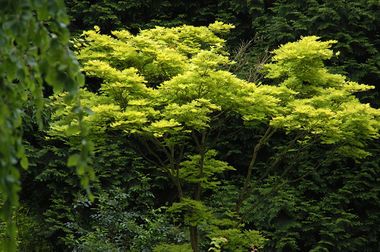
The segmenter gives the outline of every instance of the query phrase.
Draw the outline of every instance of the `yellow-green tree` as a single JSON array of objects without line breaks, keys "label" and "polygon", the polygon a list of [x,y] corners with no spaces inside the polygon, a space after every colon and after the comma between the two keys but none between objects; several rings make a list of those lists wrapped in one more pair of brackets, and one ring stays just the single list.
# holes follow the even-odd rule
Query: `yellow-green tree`
[{"label": "yellow-green tree", "polygon": [[[218,157],[217,148],[220,131],[231,118],[238,118],[243,122],[242,129],[267,125],[267,131],[256,145],[252,144],[252,157],[247,166],[247,174],[236,204],[236,214],[246,198],[254,167],[259,151],[276,131],[297,132],[303,137],[298,140],[306,141],[318,139],[322,144],[334,144],[342,154],[360,158],[366,155],[364,147],[367,140],[378,136],[379,124],[379,111],[359,102],[353,94],[371,87],[346,80],[344,76],[330,73],[324,66],[323,61],[332,57],[333,53],[330,48],[334,41],[320,42],[317,37],[306,37],[297,42],[284,45],[274,52],[273,62],[265,66],[268,78],[274,79],[274,85],[254,84],[240,79],[226,70],[233,63],[229,59],[222,38],[233,26],[217,22],[205,27],[184,26],[172,28],[158,27],[133,35],[127,31],[113,31],[112,36],[100,34],[98,26],[95,30],[85,32],[76,45],[87,76],[102,80],[99,88],[94,87],[95,83],[88,82],[88,89],[97,91],[82,90],[82,97],[94,113],[85,117],[94,139],[105,132],[116,132],[125,136],[136,150],[147,160],[166,172],[176,190],[178,200],[168,211],[182,217],[181,222],[189,228],[192,251],[199,251],[199,228],[212,239],[224,236],[227,240],[225,247],[236,251],[263,246],[264,240],[256,231],[237,230],[238,225],[235,218],[216,218],[212,210],[204,204],[202,196],[205,192],[210,193],[220,184],[219,175],[235,169]],[[55,122],[49,134],[68,136],[77,136],[75,119],[71,121],[71,126],[66,126],[70,113],[68,109],[60,109],[53,115]],[[63,96],[54,98],[57,106],[63,101]]]}]

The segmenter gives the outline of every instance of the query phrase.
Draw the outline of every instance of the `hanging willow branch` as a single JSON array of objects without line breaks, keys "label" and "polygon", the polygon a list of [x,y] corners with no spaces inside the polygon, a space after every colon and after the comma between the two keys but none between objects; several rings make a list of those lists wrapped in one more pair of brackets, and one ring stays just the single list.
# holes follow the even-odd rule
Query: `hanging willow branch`
[{"label": "hanging willow branch", "polygon": [[13,220],[14,212],[18,204],[18,192],[21,188],[19,179],[20,175],[20,168],[28,169],[28,161],[22,141],[22,121],[23,109],[27,101],[33,101],[37,123],[42,128],[41,112],[44,104],[43,94],[44,84],[52,87],[55,93],[63,91],[68,93],[66,102],[76,102],[75,111],[81,132],[81,139],[80,154],[75,154],[69,158],[69,164],[77,167],[83,185],[88,189],[88,180],[94,177],[92,170],[86,163],[89,156],[91,145],[86,139],[86,130],[82,120],[84,111],[78,99],[79,88],[84,82],[84,77],[80,72],[80,68],[72,53],[68,48],[69,34],[67,27],[68,21],[63,0],[0,0],[0,120],[0,179],[1,215],[7,226],[5,239],[2,243],[4,246],[1,251],[16,251],[16,226]]}]

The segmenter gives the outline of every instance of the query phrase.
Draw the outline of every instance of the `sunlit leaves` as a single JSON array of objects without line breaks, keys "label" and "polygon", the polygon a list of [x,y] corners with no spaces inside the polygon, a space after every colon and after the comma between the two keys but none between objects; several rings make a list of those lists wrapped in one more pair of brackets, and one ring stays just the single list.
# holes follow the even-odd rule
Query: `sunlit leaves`
[{"label": "sunlit leaves", "polygon": [[[243,114],[247,120],[266,120],[268,111],[276,112],[275,108],[281,100],[277,96],[284,94],[284,88],[277,91],[275,87],[267,86],[258,87],[239,79],[222,68],[230,63],[224,48],[224,40],[218,37],[206,27],[181,26],[173,28],[156,27],[155,29],[145,30],[134,36],[125,31],[118,31],[114,32],[115,37],[100,34],[98,30],[85,32],[82,47],[79,53],[79,57],[83,62],[83,69],[88,75],[103,79],[98,97],[100,101],[92,100],[93,111],[99,110],[99,104],[103,104],[104,98],[111,99],[107,102],[120,106],[119,110],[110,109],[109,120],[105,118],[104,123],[109,124],[115,129],[120,129],[129,133],[137,133],[152,134],[159,137],[179,134],[183,130],[184,135],[193,130],[200,131],[211,127],[210,122],[217,111],[227,110]],[[215,30],[226,31],[233,26],[217,23],[211,25]],[[101,117],[102,111],[97,117],[96,112],[93,118]],[[254,107],[258,109],[249,109]]]},{"label": "sunlit leaves", "polygon": [[163,117],[168,119],[175,120],[183,125],[188,129],[194,129],[198,131],[201,131],[209,127],[209,125],[211,118],[209,115],[214,111],[220,110],[220,107],[214,105],[205,99],[197,99],[199,100],[194,100],[189,103],[183,105],[179,105],[175,103],[169,104],[162,113]]},{"label": "sunlit leaves", "polygon": [[341,153],[358,158],[362,158],[369,154],[363,149],[367,141],[379,136],[380,123],[379,110],[372,108],[367,104],[363,104],[352,94],[359,92],[370,90],[372,86],[361,84],[347,80],[345,76],[330,73],[324,66],[324,61],[333,57],[333,52],[330,48],[335,41],[320,42],[318,37],[313,36],[303,38],[296,42],[286,44],[274,51],[273,63],[266,64],[267,77],[273,79],[280,79],[279,85],[295,91],[293,98],[289,100],[284,110],[273,118],[270,125],[292,131],[304,131],[320,137],[322,144],[336,144]]}]

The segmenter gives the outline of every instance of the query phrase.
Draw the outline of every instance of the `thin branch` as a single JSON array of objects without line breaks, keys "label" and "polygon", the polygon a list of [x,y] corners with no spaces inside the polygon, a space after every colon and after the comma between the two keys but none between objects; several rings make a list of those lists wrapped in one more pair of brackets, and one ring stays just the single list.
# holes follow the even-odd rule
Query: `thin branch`
[{"label": "thin branch", "polygon": [[149,145],[145,140],[141,140],[141,141],[144,146],[152,156],[154,156],[160,164],[161,166],[165,166],[165,164],[156,152],[153,151]]},{"label": "thin branch", "polygon": [[[205,142],[206,140],[206,132],[202,132],[200,145],[199,146],[199,152],[200,156],[199,165],[199,179],[201,179],[203,177],[204,173],[204,166],[206,150]],[[195,199],[198,200],[200,200],[202,188],[202,182],[198,182],[196,191],[195,195]]]},{"label": "thin branch", "polygon": [[247,170],[247,175],[246,175],[243,187],[240,192],[238,200],[236,204],[236,212],[239,213],[240,209],[241,206],[244,200],[245,200],[249,185],[251,181],[252,173],[254,165],[255,164],[257,159],[258,153],[263,146],[267,143],[270,138],[276,131],[276,129],[269,126],[266,131],[265,133],[259,141],[255,146],[253,152],[252,157]]}]

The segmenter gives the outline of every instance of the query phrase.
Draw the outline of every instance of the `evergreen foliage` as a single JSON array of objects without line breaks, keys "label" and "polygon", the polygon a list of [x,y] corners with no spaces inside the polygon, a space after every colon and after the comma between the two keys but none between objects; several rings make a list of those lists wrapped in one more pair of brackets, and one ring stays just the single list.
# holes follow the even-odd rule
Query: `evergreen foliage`
[{"label": "evergreen foliage", "polygon": [[353,169],[352,160],[341,158],[329,150],[322,151],[320,147],[311,146],[300,153],[292,152],[282,162],[278,169],[273,169],[270,176],[260,181],[254,182],[251,193],[246,205],[242,209],[245,221],[259,230],[269,239],[266,250],[299,251],[377,251],[380,245],[377,237],[378,231],[379,186],[377,182],[379,178],[379,171],[376,159],[368,159]]}]

